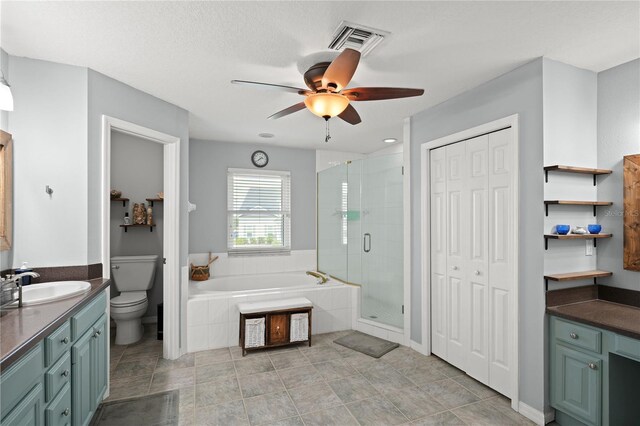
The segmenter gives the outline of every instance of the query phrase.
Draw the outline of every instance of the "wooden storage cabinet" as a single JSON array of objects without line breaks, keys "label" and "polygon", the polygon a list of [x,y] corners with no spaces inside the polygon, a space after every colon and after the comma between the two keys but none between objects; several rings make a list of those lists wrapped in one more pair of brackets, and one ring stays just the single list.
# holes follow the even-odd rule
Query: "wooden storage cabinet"
[{"label": "wooden storage cabinet", "polygon": [[269,346],[277,345],[289,342],[289,314],[269,314],[266,318],[266,324],[267,322],[266,331],[267,334],[266,339],[266,344]]}]

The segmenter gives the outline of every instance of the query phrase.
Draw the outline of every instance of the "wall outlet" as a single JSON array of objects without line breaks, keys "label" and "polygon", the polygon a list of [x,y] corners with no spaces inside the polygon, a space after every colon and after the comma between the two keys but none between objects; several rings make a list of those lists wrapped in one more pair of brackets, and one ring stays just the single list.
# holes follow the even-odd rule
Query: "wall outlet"
[{"label": "wall outlet", "polygon": [[593,240],[590,239],[585,241],[586,244],[585,249],[585,255],[588,256],[593,256],[594,248],[593,244]]}]

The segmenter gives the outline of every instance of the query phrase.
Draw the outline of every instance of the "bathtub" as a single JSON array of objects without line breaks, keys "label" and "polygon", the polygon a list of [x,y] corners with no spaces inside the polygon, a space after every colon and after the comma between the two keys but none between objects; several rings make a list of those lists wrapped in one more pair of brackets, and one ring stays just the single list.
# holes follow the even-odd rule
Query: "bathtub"
[{"label": "bathtub", "polygon": [[332,279],[321,285],[317,284],[317,279],[300,271],[253,275],[240,275],[221,277],[199,282],[189,281],[189,299],[187,303],[187,351],[192,352],[238,345],[239,327],[239,314],[237,303],[267,301],[295,297],[305,297],[313,303],[312,328],[313,334],[317,334],[351,329],[354,319],[353,314],[355,310],[353,305],[356,288]]}]

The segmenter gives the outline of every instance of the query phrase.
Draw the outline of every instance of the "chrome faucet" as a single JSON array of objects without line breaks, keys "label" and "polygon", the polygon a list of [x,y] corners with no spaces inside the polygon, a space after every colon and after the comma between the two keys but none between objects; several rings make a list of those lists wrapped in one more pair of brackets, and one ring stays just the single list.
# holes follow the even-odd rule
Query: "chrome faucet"
[{"label": "chrome faucet", "polygon": [[[15,303],[16,300],[18,301],[18,307],[22,307],[22,277],[29,276],[36,279],[41,276],[35,272],[25,272],[14,275],[7,275],[6,278],[0,278],[0,306],[3,307]],[[18,294],[17,300],[15,294],[16,290]]]},{"label": "chrome faucet", "polygon": [[329,279],[329,278],[322,274],[318,272],[312,271],[307,271],[306,274],[317,278],[317,284],[322,285],[320,284],[325,284]]},{"label": "chrome faucet", "polygon": [[21,278],[27,276],[29,276],[33,278],[39,278],[40,276],[41,275],[35,272],[31,271],[30,272],[26,272],[18,274],[13,277],[14,280],[21,282]]}]

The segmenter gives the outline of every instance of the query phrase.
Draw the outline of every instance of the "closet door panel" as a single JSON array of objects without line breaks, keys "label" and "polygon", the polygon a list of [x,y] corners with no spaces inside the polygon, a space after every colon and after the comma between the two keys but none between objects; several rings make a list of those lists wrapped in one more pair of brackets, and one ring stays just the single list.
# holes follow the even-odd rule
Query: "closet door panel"
[{"label": "closet door panel", "polygon": [[489,323],[488,258],[488,251],[489,247],[488,234],[488,135],[485,135],[466,141],[466,157],[468,174],[465,191],[468,201],[469,210],[465,217],[469,227],[468,237],[470,241],[466,270],[468,279],[469,305],[468,313],[470,317],[469,332],[469,351],[468,364],[466,372],[471,376],[485,384],[489,384],[489,334],[488,327]]},{"label": "closet door panel", "polygon": [[510,318],[514,303],[512,289],[518,284],[512,280],[515,247],[512,246],[513,236],[511,232],[515,211],[514,206],[515,202],[514,197],[515,189],[511,185],[514,164],[512,148],[510,142],[512,135],[511,129],[489,134],[489,213],[489,272],[489,312],[491,312],[489,328],[489,338],[491,343],[489,363],[489,386],[508,396],[511,395],[510,382],[510,372],[512,367],[511,348],[514,344],[513,329],[518,324],[512,324]]},{"label": "closet door panel", "polygon": [[469,243],[466,221],[468,214],[466,198],[466,159],[464,142],[446,146],[446,182],[447,258],[447,338],[447,361],[459,368],[465,369],[468,352],[469,317],[468,310],[469,303],[468,284],[466,277],[467,256]]},{"label": "closet door panel", "polygon": [[430,151],[430,212],[431,222],[430,229],[431,303],[432,339],[432,352],[444,359],[447,355],[446,307],[447,287],[446,282],[447,278],[446,227],[446,203],[445,147]]}]

